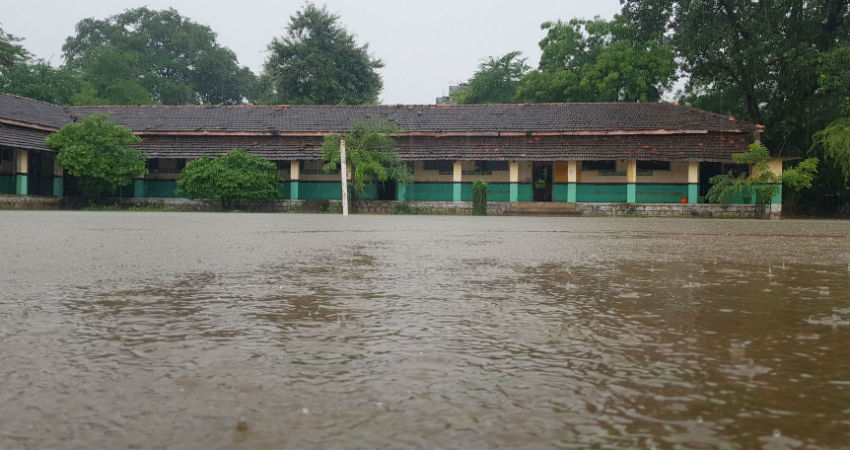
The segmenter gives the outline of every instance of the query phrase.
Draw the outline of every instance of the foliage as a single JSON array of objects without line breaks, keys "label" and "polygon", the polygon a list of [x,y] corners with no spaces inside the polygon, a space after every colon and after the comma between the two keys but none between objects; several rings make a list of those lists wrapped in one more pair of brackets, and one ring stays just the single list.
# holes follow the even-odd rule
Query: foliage
[{"label": "foliage", "polygon": [[102,20],[87,18],[76,24],[76,35],[68,38],[63,48],[67,66],[72,70],[80,72],[84,79],[91,84],[96,94],[93,98],[90,91],[77,100],[98,104],[132,104],[151,103],[174,104],[240,104],[255,80],[249,68],[239,66],[234,52],[216,43],[216,35],[209,27],[191,21],[172,9],[157,11],[142,6]]},{"label": "foliage", "polygon": [[749,152],[733,155],[733,161],[737,164],[749,164],[751,168],[749,177],[735,176],[731,173],[714,176],[710,179],[711,187],[706,196],[708,201],[714,203],[729,203],[734,198],[744,193],[756,193],[756,203],[761,204],[770,203],[771,199],[779,192],[782,185],[786,185],[793,189],[798,190],[806,189],[812,187],[812,180],[817,172],[818,158],[809,158],[799,163],[796,167],[784,169],[781,175],[774,174],[768,167],[770,156],[767,148],[757,141],[749,146]]},{"label": "foliage", "polygon": [[213,158],[205,156],[189,162],[183,170],[177,182],[177,194],[194,199],[219,199],[224,210],[232,210],[239,202],[250,201],[269,201],[278,197],[281,180],[276,165],[261,157],[249,154],[239,149],[235,149],[229,152]]},{"label": "foliage", "polygon": [[814,134],[813,138],[812,153],[822,155],[827,161],[831,161],[834,165],[840,169],[844,177],[845,185],[850,188],[850,118],[844,118],[838,119],[824,129]]},{"label": "foliage", "polygon": [[69,174],[80,178],[84,195],[88,197],[97,197],[113,193],[119,187],[129,185],[134,179],[146,173],[146,156],[141,152],[130,147],[130,144],[140,142],[140,138],[124,127],[107,121],[107,115],[93,115],[85,118],[79,123],[66,124],[58,131],[49,135],[45,142],[45,146],[59,150],[57,160]]},{"label": "foliage", "polygon": [[319,8],[308,2],[303,9],[290,18],[286,33],[283,37],[274,39],[269,46],[270,55],[265,64],[260,83],[266,87],[265,91],[257,93],[256,103],[315,104],[375,104],[382,86],[381,76],[375,71],[384,66],[380,60],[371,58],[368,53],[368,45],[357,46],[353,36],[338,24],[339,16],[332,14],[325,7]]},{"label": "foliage", "polygon": [[487,183],[480,179],[476,179],[473,183],[473,195],[472,199],[473,207],[473,215],[483,216],[487,216],[487,193],[488,187]]},{"label": "foliage", "polygon": [[520,58],[521,52],[513,51],[501,57],[491,57],[479,65],[479,69],[464,86],[452,94],[457,104],[465,104],[508,103],[512,102],[524,74],[531,68],[525,64],[526,58]]},{"label": "foliage", "polygon": [[676,66],[672,49],[664,43],[656,40],[641,40],[624,17],[616,16],[611,22],[598,18],[591,20],[574,19],[568,22],[546,22],[540,26],[548,35],[539,43],[542,53],[538,70],[530,72],[523,78],[515,99],[521,101],[537,102],[658,101],[665,90],[670,88],[675,79]]},{"label": "foliage", "polygon": [[[836,119],[850,115],[850,71],[848,67],[850,24],[847,0],[833,0],[753,2],[749,0],[732,0],[697,2],[686,0],[624,0],[623,13],[640,32],[672,45],[689,80],[681,101],[703,109],[765,125],[764,142],[779,155],[802,157],[809,152],[814,132],[825,128]],[[800,194],[799,203],[827,213],[837,207],[829,180],[814,179],[814,190]],[[829,159],[816,178],[829,177],[836,171]],[[844,188],[839,197],[850,198],[850,190]]]},{"label": "foliage", "polygon": [[329,135],[324,138],[324,142],[321,148],[325,172],[331,172],[340,169],[340,141],[345,140],[347,165],[351,166],[352,176],[349,186],[355,194],[363,191],[367,184],[374,182],[384,182],[390,180],[399,183],[407,183],[412,181],[412,177],[407,165],[398,158],[395,143],[390,135],[400,133],[400,129],[391,124],[371,122],[352,123],[350,130],[344,135]]},{"label": "foliage", "polygon": [[61,105],[73,103],[73,99],[81,90],[85,90],[89,86],[80,79],[79,75],[65,68],[55,68],[43,61],[32,61],[19,63],[4,69],[0,77],[0,91]]},{"label": "foliage", "polygon": [[6,33],[0,26],[0,75],[8,67],[27,61],[30,56],[28,51],[21,45],[19,43],[22,39],[8,33]]}]

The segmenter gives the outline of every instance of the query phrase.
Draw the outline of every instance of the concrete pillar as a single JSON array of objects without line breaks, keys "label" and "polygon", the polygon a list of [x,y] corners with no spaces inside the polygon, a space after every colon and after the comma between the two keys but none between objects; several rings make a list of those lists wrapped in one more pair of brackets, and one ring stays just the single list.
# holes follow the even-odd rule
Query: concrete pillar
[{"label": "concrete pillar", "polygon": [[509,201],[512,202],[518,202],[519,174],[519,163],[516,161],[509,161]]},{"label": "concrete pillar", "polygon": [[455,161],[453,168],[453,195],[452,200],[457,202],[461,201],[462,171],[462,161]]},{"label": "concrete pillar", "polygon": [[627,176],[627,197],[626,201],[629,203],[636,203],[636,175],[637,171],[636,166],[636,160],[627,160],[627,168],[626,172]]},{"label": "concrete pillar", "polygon": [[577,184],[580,183],[580,179],[581,161],[569,161],[568,164],[567,179],[568,177],[567,196],[567,202],[576,202],[577,194]]},{"label": "concrete pillar", "polygon": [[64,196],[64,170],[58,160],[54,159],[53,170],[53,195],[59,197]]},{"label": "concrete pillar", "polygon": [[698,203],[698,199],[699,173],[699,162],[695,161],[690,161],[688,167],[688,198],[687,200],[689,204],[694,204]]},{"label": "concrete pillar", "polygon": [[782,160],[776,159],[768,159],[768,168],[779,182],[778,189],[771,198],[769,215],[770,219],[778,219],[781,217],[782,203],[782,190],[781,177],[783,170]]},{"label": "concrete pillar", "polygon": [[19,195],[28,195],[28,151],[20,149],[15,151],[15,193]]},{"label": "concrete pillar", "polygon": [[399,183],[398,185],[397,183],[397,192],[396,197],[397,201],[406,201],[406,195],[407,185],[403,183]]},{"label": "concrete pillar", "polygon": [[290,199],[299,199],[299,190],[300,168],[300,161],[291,161],[290,166]]}]

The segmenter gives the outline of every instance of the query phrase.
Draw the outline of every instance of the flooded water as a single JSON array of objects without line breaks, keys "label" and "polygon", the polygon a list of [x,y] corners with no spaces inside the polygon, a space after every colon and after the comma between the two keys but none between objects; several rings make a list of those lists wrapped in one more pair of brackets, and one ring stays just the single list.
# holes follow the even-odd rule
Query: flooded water
[{"label": "flooded water", "polygon": [[850,446],[850,235],[848,222],[657,219],[297,215],[0,211],[0,448],[600,448],[845,448]]}]

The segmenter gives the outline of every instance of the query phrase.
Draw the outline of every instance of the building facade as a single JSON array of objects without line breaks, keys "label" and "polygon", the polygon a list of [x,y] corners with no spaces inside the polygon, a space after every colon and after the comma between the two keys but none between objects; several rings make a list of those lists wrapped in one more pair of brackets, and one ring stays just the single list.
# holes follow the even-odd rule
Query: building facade
[{"label": "building facade", "polygon": [[[472,197],[472,183],[476,178],[489,182],[488,200],[512,202],[702,203],[711,176],[734,170],[746,172],[748,168],[733,165],[732,154],[747,152],[762,127],[681,105],[665,103],[607,103],[476,105],[304,106],[132,106],[64,107],[0,93],[0,194],[63,196],[74,192],[53,151],[43,145],[48,134],[92,114],[108,114],[109,120],[127,127],[143,139],[136,147],[148,155],[148,174],[116,195],[151,198],[175,196],[176,180],[188,161],[203,156],[213,156],[238,148],[277,163],[282,180],[281,199],[340,199],[339,175],[323,172],[320,148],[325,135],[344,132],[357,121],[389,121],[403,131],[394,137],[401,160],[407,161],[414,175],[412,184],[372,184],[357,196],[363,200],[469,201]],[[742,195],[736,202],[755,203],[754,196]],[[772,170],[781,174],[781,160],[769,163]],[[781,205],[781,195],[775,196],[773,210]]]}]

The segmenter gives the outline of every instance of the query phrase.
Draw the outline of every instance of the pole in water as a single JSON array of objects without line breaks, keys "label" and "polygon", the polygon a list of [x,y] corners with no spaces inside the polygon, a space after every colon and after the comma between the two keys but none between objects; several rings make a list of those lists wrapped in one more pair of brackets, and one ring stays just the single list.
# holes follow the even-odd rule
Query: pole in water
[{"label": "pole in water", "polygon": [[342,210],[343,216],[348,216],[348,203],[347,180],[347,168],[346,159],[345,140],[340,140],[340,165],[342,197]]}]

